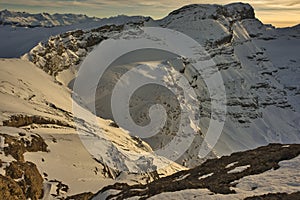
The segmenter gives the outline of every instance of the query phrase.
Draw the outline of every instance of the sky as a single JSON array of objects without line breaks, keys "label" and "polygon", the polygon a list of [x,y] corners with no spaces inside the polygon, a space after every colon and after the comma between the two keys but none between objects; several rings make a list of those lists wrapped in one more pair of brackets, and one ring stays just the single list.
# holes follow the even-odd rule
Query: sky
[{"label": "sky", "polygon": [[[75,13],[86,14],[90,16],[103,17],[108,17],[122,14],[129,15],[137,15],[150,16],[155,19],[162,18],[172,11],[185,5],[197,3],[200,4],[226,4],[238,1],[221,0],[217,1],[207,0],[0,0],[0,10],[6,9],[18,11],[24,11],[32,13],[48,12],[49,13]],[[245,3],[249,3],[254,7],[256,15],[263,23],[272,24],[277,27],[283,27],[292,26],[300,23],[300,0],[252,0],[250,1],[241,1]]]}]

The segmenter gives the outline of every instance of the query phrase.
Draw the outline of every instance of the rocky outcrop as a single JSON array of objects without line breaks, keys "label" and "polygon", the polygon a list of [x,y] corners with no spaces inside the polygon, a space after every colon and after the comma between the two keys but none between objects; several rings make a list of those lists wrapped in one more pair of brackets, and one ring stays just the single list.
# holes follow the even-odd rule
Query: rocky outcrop
[{"label": "rocky outcrop", "polygon": [[74,128],[74,126],[66,122],[60,120],[48,118],[48,117],[33,115],[32,116],[19,114],[20,115],[12,115],[9,120],[4,120],[3,123],[4,126],[14,127],[18,127],[17,128],[26,126],[34,124],[41,124],[39,125],[47,124],[51,124],[60,126],[65,127]]},{"label": "rocky outcrop", "polygon": [[21,200],[25,200],[26,198],[22,190],[22,189],[12,178],[1,175],[0,176],[0,195],[2,199],[9,200],[17,200],[15,199]]},{"label": "rocky outcrop", "polygon": [[88,193],[83,193],[67,197],[66,200],[88,200],[92,198],[94,194],[90,192],[86,192]]},{"label": "rocky outcrop", "polygon": [[17,181],[16,181],[21,188],[26,198],[30,198],[33,200],[37,200],[42,198],[43,196],[43,179],[38,170],[35,164],[31,162],[25,162],[13,161],[15,162],[11,162],[9,166],[5,169],[6,171],[6,175],[14,180],[19,180]]},{"label": "rocky outcrop", "polygon": [[33,134],[29,136],[29,140],[26,135],[20,134],[20,138],[13,136],[5,134],[0,134],[1,137],[4,137],[4,143],[8,145],[3,148],[5,155],[10,155],[15,159],[20,162],[24,162],[24,159],[23,154],[26,152],[35,152],[40,151],[47,152],[47,145],[41,136]]},{"label": "rocky outcrop", "polygon": [[202,20],[207,19],[214,19],[212,20],[222,19],[226,18],[232,21],[240,21],[246,19],[255,19],[255,15],[254,10],[249,4],[239,3],[232,3],[234,4],[229,4],[224,6],[218,5],[200,4],[196,4],[188,5],[173,11],[165,18],[161,21],[165,21],[169,18],[176,19],[183,17],[182,16],[192,15],[194,19]]},{"label": "rocky outcrop", "polygon": [[[28,59],[46,72],[51,75],[57,76],[58,73],[71,67],[79,64],[93,48],[95,46],[104,40],[113,35],[122,31],[125,25],[111,25],[106,25],[90,30],[85,31],[81,30],[72,31],[65,33],[52,37],[45,43],[40,43],[35,47],[27,54],[23,56],[24,59]],[[144,22],[142,22],[131,23],[134,24],[140,24]]]},{"label": "rocky outcrop", "polygon": [[6,167],[4,168],[5,172],[5,176],[0,175],[0,186],[1,188],[0,193],[2,198],[7,199],[28,199],[37,200],[43,198],[43,181],[44,181],[35,164],[24,160],[24,152],[33,152],[42,151],[47,152],[47,145],[43,139],[38,135],[32,135],[28,137],[24,134],[20,134],[19,137],[4,134],[0,134],[0,136],[4,138],[4,144],[6,145],[3,150],[6,156],[11,155],[15,160],[9,163],[5,163]]},{"label": "rocky outcrop", "polygon": [[[295,144],[291,145],[271,144],[270,145],[243,152],[234,153],[229,156],[225,156],[219,159],[208,160],[204,163],[196,168],[184,171],[181,171],[172,175],[154,181],[145,185],[129,185],[125,183],[117,183],[113,185],[105,187],[98,192],[95,196],[95,199],[100,198],[102,194],[106,194],[105,199],[124,199],[129,198],[146,199],[161,193],[179,191],[189,189],[195,189],[206,188],[215,193],[228,194],[235,193],[234,188],[236,185],[235,181],[247,176],[259,174],[272,169],[276,170],[281,166],[277,165],[280,161],[293,159],[300,154],[300,145]],[[243,170],[235,170],[242,167],[244,167]]]}]

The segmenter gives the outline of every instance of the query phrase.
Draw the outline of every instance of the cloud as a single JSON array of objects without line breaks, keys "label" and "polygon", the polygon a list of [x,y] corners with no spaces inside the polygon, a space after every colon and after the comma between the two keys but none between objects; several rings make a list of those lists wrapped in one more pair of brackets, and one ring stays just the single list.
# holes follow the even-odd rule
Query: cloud
[{"label": "cloud", "polygon": [[[165,16],[171,11],[187,4],[200,3],[207,3],[226,4],[236,2],[233,0],[221,0],[213,2],[210,0],[184,0],[180,1],[176,0],[25,0],[1,0],[0,7],[18,8],[19,9],[23,7],[26,8],[25,11],[51,12],[71,12],[82,13],[102,17],[120,14],[135,15],[147,15],[156,18],[160,18]],[[281,21],[280,17],[274,15],[276,13],[284,14],[285,20],[300,23],[299,15],[300,13],[300,0],[288,0],[284,1],[280,0],[252,0],[250,1],[244,1],[251,4],[255,9],[257,15],[263,22],[270,12],[271,13],[275,16],[274,22]],[[293,16],[295,19],[285,19],[289,16]],[[297,14],[296,19],[294,14]]]}]

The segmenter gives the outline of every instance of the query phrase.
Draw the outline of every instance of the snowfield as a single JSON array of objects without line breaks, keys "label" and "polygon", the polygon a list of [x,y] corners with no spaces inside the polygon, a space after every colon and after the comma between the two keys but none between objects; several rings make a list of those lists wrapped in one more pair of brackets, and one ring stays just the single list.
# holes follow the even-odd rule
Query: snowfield
[{"label": "snowfield", "polygon": [[[139,143],[135,140],[127,133],[118,128],[112,127],[111,122],[98,118],[98,125],[91,125],[87,122],[75,124],[72,114],[72,104],[71,91],[67,88],[60,85],[54,82],[53,78],[37,67],[30,62],[18,59],[1,59],[0,63],[1,69],[0,73],[1,79],[0,97],[1,101],[1,113],[0,118],[3,124],[0,128],[1,134],[13,135],[18,137],[18,133],[23,133],[27,135],[38,134],[43,138],[48,146],[48,152],[26,152],[24,155],[25,160],[35,163],[40,173],[45,178],[44,185],[50,195],[54,194],[58,197],[81,193],[87,191],[94,192],[98,191],[101,187],[114,183],[116,180],[130,182],[130,178],[135,183],[140,182],[144,183],[153,179],[151,174],[138,175],[126,173],[129,171],[134,171],[138,172],[139,168],[136,162],[139,158],[154,165],[165,166],[164,168],[158,167],[160,175],[168,175],[185,168],[164,158],[157,157],[146,143]],[[1,174],[5,176],[5,171],[4,167],[9,165],[14,159],[10,156],[1,155],[1,161],[7,163],[1,167]],[[103,153],[93,158],[82,143],[87,143],[94,146],[97,152]],[[57,185],[58,181],[68,186],[67,192],[61,191],[56,194]],[[124,170],[122,173],[117,169],[109,168],[103,163],[112,163],[116,166],[122,165]],[[83,110],[82,112],[89,116],[89,111]]]}]

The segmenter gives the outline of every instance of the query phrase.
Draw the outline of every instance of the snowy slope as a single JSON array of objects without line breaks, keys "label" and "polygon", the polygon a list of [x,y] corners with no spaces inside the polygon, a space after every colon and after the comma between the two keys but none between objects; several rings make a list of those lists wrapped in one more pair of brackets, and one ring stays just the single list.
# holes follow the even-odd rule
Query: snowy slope
[{"label": "snowy slope", "polygon": [[[56,75],[56,79],[66,85],[74,78],[78,67],[87,55],[100,43],[111,38],[115,40],[152,40],[138,28],[142,26],[160,26],[179,31],[191,37],[204,47],[209,56],[203,60],[202,56],[196,52],[192,57],[184,59],[191,63],[182,62],[184,75],[195,89],[200,98],[201,110],[200,128],[205,137],[208,128],[210,112],[210,97],[206,86],[201,76],[195,69],[193,64],[212,58],[223,79],[226,91],[227,111],[224,128],[217,144],[214,149],[214,154],[223,155],[252,148],[274,142],[287,143],[299,143],[300,139],[299,86],[299,49],[300,37],[299,26],[282,29],[276,29],[269,25],[264,25],[255,17],[253,8],[247,4],[236,3],[224,6],[214,5],[188,5],[171,13],[166,17],[158,21],[154,21],[130,24],[135,29],[131,30],[129,25],[123,26],[107,26],[91,31],[80,32],[76,31],[56,36],[52,38],[46,43],[37,46],[24,56],[49,73]],[[99,85],[98,105],[100,109],[99,115],[110,119],[111,115],[105,115],[107,106],[110,102],[109,95],[115,83],[115,79],[120,76],[119,71],[114,74],[108,75],[104,89],[104,92]],[[179,162],[181,165],[183,160],[188,160],[188,166],[197,166],[197,153],[200,143],[203,139],[203,134],[196,143]],[[130,60],[127,64],[129,68],[140,62],[149,66],[153,65],[145,55],[139,54],[125,58]],[[164,59],[179,59],[168,55],[163,55],[160,57],[154,56],[156,62],[165,63]],[[153,141],[148,141],[153,148],[157,148],[157,143]],[[172,84],[171,79],[165,78],[165,84]],[[89,43],[91,36],[95,43]],[[57,64],[53,60],[59,61]]]},{"label": "snowy slope", "polygon": [[[238,200],[249,198],[258,199],[299,199],[300,194],[299,189],[300,180],[299,173],[299,162],[300,144],[292,145],[270,144],[270,145],[252,150],[237,153],[217,159],[209,160],[197,167],[192,169],[179,172],[167,177],[157,180],[145,185],[135,185],[129,186],[125,184],[113,185],[103,188],[92,198],[96,200],[105,199],[175,199],[208,199],[215,200],[219,199]],[[268,194],[275,196],[272,198],[264,198],[259,196]],[[280,198],[280,194],[287,196]]]},{"label": "snowy slope", "polygon": [[[225,123],[220,139],[210,155],[216,157],[273,143],[300,143],[300,72],[299,64],[300,30],[299,26],[282,29],[276,29],[269,25],[265,25],[255,18],[253,8],[247,4],[238,3],[224,6],[214,5],[189,5],[173,12],[163,19],[156,21],[137,18],[133,23],[121,25],[129,19],[106,22],[99,21],[74,25],[48,28],[40,27],[32,28],[1,26],[0,34],[3,41],[1,49],[5,55],[20,55],[28,51],[20,60],[1,60],[1,120],[5,126],[1,126],[1,132],[13,135],[17,132],[34,133],[41,135],[48,145],[50,152],[25,152],[25,160],[35,162],[40,172],[48,174],[48,180],[59,180],[71,187],[67,194],[62,191],[59,195],[63,196],[89,191],[95,192],[105,185],[114,183],[111,178],[121,181],[128,180],[131,176],[141,182],[155,178],[150,175],[119,174],[118,170],[136,172],[144,172],[145,168],[152,169],[171,164],[169,168],[161,169],[160,173],[167,175],[185,168],[166,159],[153,154],[153,150],[159,149],[166,144],[176,128],[177,121],[170,120],[162,135],[143,142],[129,135],[125,127],[117,128],[109,120],[97,119],[101,127],[96,126],[93,115],[82,107],[77,107],[85,118],[85,123],[72,115],[71,95],[72,91],[65,86],[71,87],[81,64],[92,50],[96,49],[106,41],[159,41],[144,33],[141,27],[146,26],[164,27],[181,32],[191,37],[204,47],[209,56],[204,56],[196,50],[193,55],[185,58],[159,52],[145,52],[130,55],[109,71],[98,87],[98,93],[96,97],[98,115],[107,119],[112,119],[110,108],[112,90],[123,71],[138,66],[147,67],[148,75],[138,70],[137,75],[152,77],[153,81],[158,77],[167,85],[176,85],[176,75],[179,71],[190,82],[199,98],[201,109],[200,127],[192,127],[197,136],[192,145],[177,162],[192,167],[199,165],[203,161],[198,158],[199,145],[203,142],[209,123],[211,101],[207,87],[200,74],[195,68],[195,64],[203,62],[212,58],[223,79],[226,91],[227,114],[224,120],[221,115],[216,117]],[[140,99],[146,99],[152,104],[152,96],[162,95],[161,105],[167,102],[176,108],[176,101],[169,97],[169,93],[158,90],[153,93],[141,91],[132,100],[133,107],[131,111],[137,122],[147,124],[148,118],[144,117],[148,107]],[[248,189],[255,183],[261,185],[269,184],[271,177],[282,178],[272,171],[258,177],[241,179],[235,190],[239,193],[224,197],[239,199],[254,194]],[[286,193],[295,192],[298,185],[290,185],[299,180],[289,180],[283,183],[276,183],[276,188],[259,187],[259,195],[272,191],[279,191],[278,187],[287,188]],[[206,190],[196,191],[187,190],[180,193],[184,199],[193,194],[207,197],[210,192]],[[290,173],[297,178],[298,168],[282,165],[281,174]],[[177,112],[172,110],[170,116],[174,119],[178,118]],[[241,167],[232,172],[247,170],[248,164]],[[17,124],[21,123],[22,127],[7,127],[7,124]],[[45,182],[50,194],[55,193],[55,189],[48,188],[49,182]],[[81,97],[93,105],[90,97]],[[162,194],[160,198],[169,198],[170,194]],[[0,158],[10,163],[12,158]],[[8,41],[5,36],[14,33]],[[93,148],[85,149],[81,142],[85,145]],[[221,194],[211,198],[223,198]],[[299,163],[297,158],[290,163]],[[34,49],[30,48],[42,40]],[[53,162],[58,170],[53,170]],[[64,173],[68,171],[76,176]],[[154,58],[148,59],[151,54]],[[103,26],[112,23],[116,24]],[[53,77],[48,76],[44,71]]]},{"label": "snowy slope", "polygon": [[[104,120],[99,118],[96,119],[99,125],[90,124],[88,120],[73,117],[71,92],[69,89],[58,84],[51,77],[31,63],[20,59],[1,59],[0,64],[1,68],[0,73],[1,80],[0,93],[1,104],[0,111],[0,119],[1,123],[0,132],[6,135],[15,137],[26,145],[24,137],[28,140],[34,135],[40,135],[44,140],[47,145],[48,152],[24,152],[24,160],[33,162],[37,167],[44,180],[44,187],[45,193],[51,196],[63,197],[87,191],[94,192],[105,185],[114,183],[116,180],[128,182],[146,182],[153,179],[151,172],[147,173],[139,163],[149,163],[149,167],[153,167],[159,169],[159,174],[164,175],[171,174],[184,168],[164,158],[158,157],[147,144],[132,137],[126,132],[111,125],[111,121]],[[17,162],[9,155],[1,154],[1,174],[5,175],[5,167],[10,166],[12,162]],[[88,152],[83,143],[94,147],[100,154],[91,156],[92,152]],[[82,116],[87,118],[95,116],[88,111],[80,107],[78,111],[82,112]],[[1,151],[8,145],[6,140],[0,137],[1,145]],[[61,184],[67,185],[67,191],[61,188]],[[144,172],[139,175],[132,172]],[[112,166],[122,166],[122,168],[118,167],[113,168]]]},{"label": "snowy slope", "polygon": [[[300,118],[299,107],[299,68],[299,28],[276,29],[271,26],[262,24],[259,20],[255,19],[253,9],[250,5],[237,3],[224,6],[210,5],[193,5],[182,8],[174,12],[159,22],[162,26],[183,32],[197,40],[210,54],[221,72],[226,89],[227,101],[227,115],[225,125],[220,139],[215,151],[221,155],[266,144],[272,142],[280,142],[284,143],[300,141],[299,122]],[[200,89],[205,87],[201,81],[194,82]],[[202,130],[207,126],[207,121],[203,119]],[[197,74],[198,80],[202,80]]]}]

